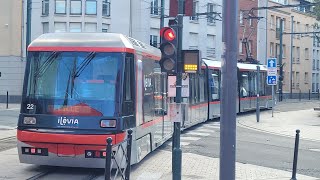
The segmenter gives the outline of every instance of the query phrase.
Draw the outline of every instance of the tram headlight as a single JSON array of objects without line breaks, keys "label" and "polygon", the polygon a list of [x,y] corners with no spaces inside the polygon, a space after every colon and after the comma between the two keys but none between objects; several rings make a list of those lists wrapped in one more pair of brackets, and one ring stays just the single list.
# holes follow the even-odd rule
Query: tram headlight
[{"label": "tram headlight", "polygon": [[100,127],[105,128],[115,128],[116,126],[116,120],[101,120],[100,123]]},{"label": "tram headlight", "polygon": [[24,117],[24,119],[23,123],[25,124],[32,125],[36,124],[36,118],[34,117]]}]

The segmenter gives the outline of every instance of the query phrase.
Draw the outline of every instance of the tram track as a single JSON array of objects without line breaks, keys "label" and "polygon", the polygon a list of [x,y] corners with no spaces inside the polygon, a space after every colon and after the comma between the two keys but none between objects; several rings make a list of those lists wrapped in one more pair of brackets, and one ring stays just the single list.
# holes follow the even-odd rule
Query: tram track
[{"label": "tram track", "polygon": [[15,136],[12,136],[8,137],[0,139],[0,152],[5,151],[9,149],[11,149],[17,147],[17,140]]},{"label": "tram track", "polygon": [[74,179],[83,180],[94,180],[103,175],[103,171],[101,170],[93,169],[73,168],[69,168],[55,167],[39,173],[25,180],[57,180],[55,179],[64,180]]}]

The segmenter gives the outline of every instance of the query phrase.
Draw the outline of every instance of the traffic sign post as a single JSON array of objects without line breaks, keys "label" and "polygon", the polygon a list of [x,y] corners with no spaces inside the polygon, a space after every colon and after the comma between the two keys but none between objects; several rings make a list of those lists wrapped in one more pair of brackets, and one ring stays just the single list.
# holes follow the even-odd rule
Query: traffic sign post
[{"label": "traffic sign post", "polygon": [[270,58],[268,59],[267,60],[267,84],[272,86],[272,118],[273,116],[273,111],[275,103],[274,102],[274,86],[277,85],[277,59],[275,58]]}]

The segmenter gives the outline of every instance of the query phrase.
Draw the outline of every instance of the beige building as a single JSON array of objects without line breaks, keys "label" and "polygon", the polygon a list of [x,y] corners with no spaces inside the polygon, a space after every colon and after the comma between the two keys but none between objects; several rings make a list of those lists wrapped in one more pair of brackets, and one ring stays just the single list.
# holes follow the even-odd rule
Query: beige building
[{"label": "beige building", "polygon": [[[292,92],[297,93],[301,92],[304,93],[308,93],[312,88],[312,70],[313,60],[312,56],[313,44],[313,34],[298,34],[293,36],[292,59]],[[309,14],[304,12],[299,9],[295,8],[296,9],[292,9],[293,23],[293,32],[308,32],[313,31],[312,27],[312,23],[315,18]],[[285,73],[290,78],[290,68],[286,68]],[[290,80],[286,87],[289,89],[290,87]],[[298,3],[297,1],[292,3]]]},{"label": "beige building", "polygon": [[[290,93],[290,86],[292,83],[292,93],[297,95],[299,92],[308,94],[309,90],[313,92],[319,88],[319,54],[317,57],[317,51],[314,46],[315,42],[312,34],[302,34],[292,35],[293,40],[291,43],[291,34],[286,34],[284,33],[313,32],[313,25],[316,21],[314,16],[309,13],[310,9],[303,8],[299,7],[300,8],[292,8],[274,9],[268,10],[268,37],[267,41],[268,45],[268,57],[277,57],[279,60],[280,48],[279,30],[280,26],[280,18],[282,18],[284,23],[283,48],[283,57],[282,61],[284,64],[284,70],[283,93]],[[273,6],[287,4],[298,4],[301,2],[297,0],[286,1],[288,0],[269,0],[269,6]],[[291,64],[292,66],[292,72],[291,69]]]},{"label": "beige building", "polygon": [[21,49],[22,41],[22,0],[1,0],[0,3],[0,70],[1,74],[0,81],[0,102],[5,102],[7,90],[9,94],[11,102],[16,101],[21,95],[24,70],[24,61],[22,61],[22,47]]},{"label": "beige building", "polygon": [[[268,16],[267,21],[268,19],[267,26],[268,32],[267,39],[267,53],[269,58],[274,57],[278,59],[278,64],[279,62],[280,50],[280,19],[283,19],[283,32],[290,32],[291,16],[290,17],[291,12],[289,8],[286,8],[282,9],[271,9],[267,11]],[[285,64],[284,68],[286,72],[287,67],[288,68],[290,61],[290,36],[286,35],[283,35],[283,52],[282,63],[286,63]],[[287,86],[290,81],[288,81],[288,77],[285,75],[283,83],[283,93],[287,93],[289,91],[288,90]],[[268,5],[269,6],[277,6],[285,4],[284,0],[283,2],[277,1],[277,2],[269,0]]]}]

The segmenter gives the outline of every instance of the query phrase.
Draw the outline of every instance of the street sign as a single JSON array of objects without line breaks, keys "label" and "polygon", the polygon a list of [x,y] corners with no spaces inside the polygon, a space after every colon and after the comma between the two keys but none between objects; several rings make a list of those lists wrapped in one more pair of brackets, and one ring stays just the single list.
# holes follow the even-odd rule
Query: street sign
[{"label": "street sign", "polygon": [[270,85],[276,85],[277,83],[277,76],[267,76],[267,84]]},{"label": "street sign", "polygon": [[277,59],[275,58],[271,58],[267,59],[267,84],[270,85],[276,85],[277,83]]},{"label": "street sign", "polygon": [[271,58],[267,59],[267,66],[268,70],[270,68],[277,68],[277,59],[275,58]]},{"label": "street sign", "polygon": [[267,75],[270,76],[277,76],[277,69],[275,68],[271,68],[273,69],[268,69],[267,71]]}]

